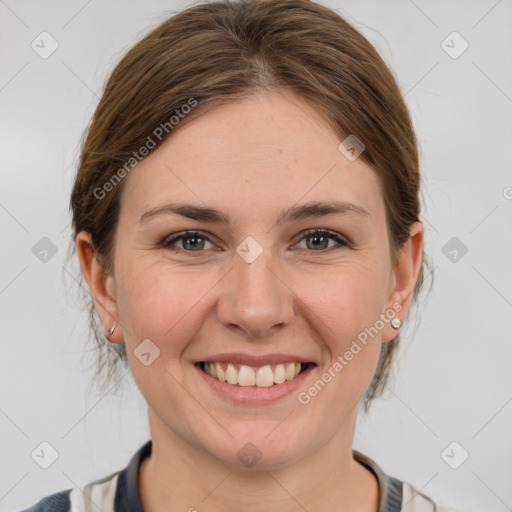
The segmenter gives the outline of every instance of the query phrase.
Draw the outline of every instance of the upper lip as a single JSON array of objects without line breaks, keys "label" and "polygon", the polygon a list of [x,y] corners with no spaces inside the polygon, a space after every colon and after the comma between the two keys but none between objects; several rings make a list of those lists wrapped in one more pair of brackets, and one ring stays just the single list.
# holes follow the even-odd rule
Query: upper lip
[{"label": "upper lip", "polygon": [[225,353],[209,356],[201,359],[201,362],[231,362],[231,363],[257,367],[265,365],[271,365],[290,362],[305,363],[311,363],[314,361],[296,355],[279,353],[263,355],[253,356],[246,354],[232,352],[234,353]]}]

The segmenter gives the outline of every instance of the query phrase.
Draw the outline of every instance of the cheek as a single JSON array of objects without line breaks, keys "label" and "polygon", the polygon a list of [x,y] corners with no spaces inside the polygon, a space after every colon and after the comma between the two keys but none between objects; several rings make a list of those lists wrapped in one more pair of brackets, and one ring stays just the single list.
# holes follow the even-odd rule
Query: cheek
[{"label": "cheek", "polygon": [[[119,313],[127,332],[125,339],[127,355],[134,380],[150,406],[157,411],[166,403],[171,409],[178,407],[183,397],[178,391],[170,395],[164,391],[169,387],[178,390],[182,387],[177,383],[184,382],[184,372],[187,368],[182,365],[182,355],[204,321],[200,317],[202,309],[201,299],[214,284],[216,280],[204,277],[201,279],[188,273],[179,272],[161,263],[148,266],[138,265],[137,268],[125,268],[125,279],[120,277],[123,284],[119,289],[118,299]],[[145,364],[141,354],[149,353],[149,365]]]},{"label": "cheek", "polygon": [[127,343],[134,348],[141,341],[148,338],[167,353],[179,354],[201,326],[198,317],[201,313],[201,300],[219,279],[204,272],[200,277],[197,273],[177,271],[164,262],[158,262],[149,266],[140,265],[130,268],[126,267],[124,277],[120,276],[122,284],[118,298],[119,313],[129,333]]},{"label": "cheek", "polygon": [[338,402],[342,397],[359,399],[370,383],[377,365],[381,349],[381,334],[385,324],[381,316],[386,296],[387,277],[378,264],[370,263],[366,265],[355,265],[350,267],[333,269],[320,281],[319,276],[304,278],[301,283],[297,282],[295,290],[303,302],[312,328],[320,337],[320,346],[324,346],[322,362],[322,374],[325,381],[334,382],[329,391]]},{"label": "cheek", "polygon": [[[319,279],[320,275],[305,277],[302,281],[298,281],[294,290],[305,304],[315,315],[318,319],[317,323],[324,326],[323,330],[326,334],[326,339],[342,340],[346,341],[350,338],[356,337],[361,332],[374,325],[383,311],[382,308],[386,298],[387,277],[383,270],[372,264],[365,265],[361,264],[350,268],[334,268]],[[379,322],[380,331],[383,326]]]}]

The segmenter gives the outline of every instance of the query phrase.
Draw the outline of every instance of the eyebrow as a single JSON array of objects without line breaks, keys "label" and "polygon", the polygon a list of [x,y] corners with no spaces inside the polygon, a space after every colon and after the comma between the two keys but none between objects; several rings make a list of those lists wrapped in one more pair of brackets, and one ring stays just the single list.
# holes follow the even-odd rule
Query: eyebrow
[{"label": "eyebrow", "polygon": [[[357,214],[369,220],[371,216],[369,212],[362,207],[355,204],[337,201],[329,201],[325,202],[317,201],[313,201],[308,203],[294,206],[281,212],[275,224],[280,225],[286,222],[296,221],[310,218],[314,218],[334,214]],[[142,214],[138,222],[141,223],[151,218],[164,214],[175,214],[198,221],[231,224],[231,219],[228,215],[214,208],[206,207],[190,204],[180,204],[175,203],[161,206],[151,209]]]}]

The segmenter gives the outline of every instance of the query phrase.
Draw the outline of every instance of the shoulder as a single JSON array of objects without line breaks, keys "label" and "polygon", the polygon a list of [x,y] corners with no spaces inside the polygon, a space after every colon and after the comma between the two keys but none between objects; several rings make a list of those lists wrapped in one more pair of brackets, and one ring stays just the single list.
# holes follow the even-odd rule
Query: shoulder
[{"label": "shoulder", "polygon": [[46,496],[30,507],[23,510],[21,512],[95,512],[99,509],[103,512],[113,512],[118,479],[121,472],[119,471],[101,479],[73,489],[68,489]]},{"label": "shoulder", "polygon": [[143,512],[138,489],[138,475],[141,462],[151,454],[153,441],[149,440],[137,450],[126,467],[103,478],[92,482],[46,496],[32,506],[20,512],[99,512],[112,512],[116,511]]},{"label": "shoulder", "polygon": [[440,507],[429,497],[417,490],[414,486],[407,482],[402,482],[402,505],[401,512],[425,512],[429,511],[436,512],[463,512],[447,507]]},{"label": "shoulder", "polygon": [[410,483],[391,476],[384,472],[374,460],[358,451],[353,449],[353,458],[368,468],[377,478],[379,485],[380,493],[379,512],[462,512],[462,511],[440,506],[431,498],[417,489]]},{"label": "shoulder", "polygon": [[69,496],[72,490],[71,489],[59,492],[58,492],[43,498],[35,504],[28,508],[22,510],[21,512],[68,512],[70,509],[70,498]]}]

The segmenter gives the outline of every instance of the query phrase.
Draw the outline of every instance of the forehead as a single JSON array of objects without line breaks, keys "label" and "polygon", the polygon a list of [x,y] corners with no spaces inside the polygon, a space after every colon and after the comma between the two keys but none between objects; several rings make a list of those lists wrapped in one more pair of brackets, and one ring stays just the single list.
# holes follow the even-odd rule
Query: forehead
[{"label": "forehead", "polygon": [[265,92],[228,103],[207,112],[179,129],[132,170],[126,179],[121,204],[121,215],[141,216],[147,209],[177,201],[206,205],[232,212],[235,218],[250,217],[281,210],[296,203],[330,199],[356,203],[370,211],[373,218],[383,214],[384,208],[378,180],[374,171],[359,158],[353,161],[348,160],[338,149],[340,141],[321,114],[297,96],[278,92]]}]

